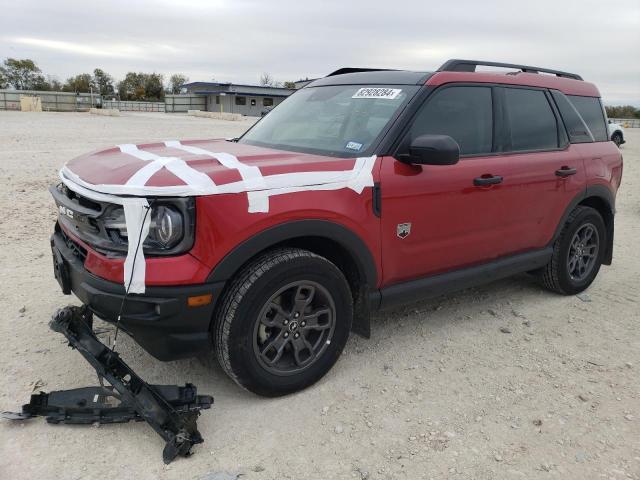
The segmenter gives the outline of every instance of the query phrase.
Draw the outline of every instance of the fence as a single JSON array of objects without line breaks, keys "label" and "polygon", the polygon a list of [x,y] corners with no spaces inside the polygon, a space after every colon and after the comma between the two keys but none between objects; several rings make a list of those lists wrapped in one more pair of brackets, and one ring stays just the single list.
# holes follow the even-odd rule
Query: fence
[{"label": "fence", "polygon": [[116,109],[120,111],[147,112],[165,112],[165,103],[161,102],[128,101],[109,100],[102,101],[102,108],[107,109]]},{"label": "fence", "polygon": [[187,113],[188,110],[206,110],[206,96],[202,95],[194,95],[185,94],[181,95],[165,95],[165,111],[168,113]]},{"label": "fence", "polygon": [[26,95],[40,97],[43,111],[58,111],[62,112],[87,111],[98,103],[100,95],[84,93],[79,94],[64,92],[37,91],[25,90],[0,90],[0,110],[21,110],[20,103],[20,97]]},{"label": "fence", "polygon": [[611,118],[610,120],[615,123],[617,123],[623,126],[623,128],[640,128],[640,119],[617,119]]}]

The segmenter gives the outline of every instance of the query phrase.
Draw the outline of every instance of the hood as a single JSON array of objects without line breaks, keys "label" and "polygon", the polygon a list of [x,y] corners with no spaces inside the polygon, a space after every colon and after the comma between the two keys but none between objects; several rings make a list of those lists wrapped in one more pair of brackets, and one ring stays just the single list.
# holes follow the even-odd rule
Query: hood
[{"label": "hood", "polygon": [[68,188],[89,198],[123,205],[127,230],[141,233],[128,243],[128,251],[124,266],[124,278],[130,280],[126,290],[142,294],[145,290],[144,254],[137,255],[139,245],[148,235],[150,219],[147,215],[149,205],[146,198],[135,197],[213,195],[246,192],[249,213],[269,213],[269,196],[313,190],[333,190],[347,188],[361,194],[366,186],[373,186],[373,172],[376,156],[344,159],[290,152],[258,147],[221,140],[171,141],[139,145],[127,144],[81,156],[70,161],[60,170],[60,177]]},{"label": "hood", "polygon": [[[193,141],[169,141],[158,143],[121,145],[77,157],[67,163],[62,171],[65,176],[87,188],[106,193],[144,195],[145,191],[150,194],[158,194],[160,189],[165,189],[167,193],[180,191],[179,187],[191,186],[195,189],[204,188],[206,193],[227,193],[233,190],[222,186],[243,182],[245,186],[238,191],[248,191],[272,188],[280,188],[287,185],[268,185],[258,179],[297,173],[352,171],[357,160],[353,158],[344,159],[264,148],[222,140],[197,140]],[[317,175],[307,176],[308,181],[318,182]],[[218,187],[216,192],[210,190],[212,185]],[[327,176],[326,181],[331,182],[333,177]],[[293,183],[299,184],[303,176]],[[108,187],[124,187],[120,190]]]}]

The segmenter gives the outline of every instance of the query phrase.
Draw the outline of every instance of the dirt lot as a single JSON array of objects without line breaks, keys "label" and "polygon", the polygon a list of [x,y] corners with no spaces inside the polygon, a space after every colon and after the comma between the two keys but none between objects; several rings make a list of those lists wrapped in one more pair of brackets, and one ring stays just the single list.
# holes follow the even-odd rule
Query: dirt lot
[{"label": "dirt lot", "polygon": [[[274,400],[255,397],[233,384],[217,366],[211,367],[198,360],[159,363],[126,337],[120,343],[121,356],[151,383],[195,383],[201,392],[215,395],[215,407],[202,415],[199,425],[205,441],[190,459],[179,459],[167,467],[161,463],[162,440],[145,424],[87,427],[50,426],[40,419],[19,424],[0,421],[0,479],[87,479],[91,478],[154,479],[257,479],[420,479],[439,478],[484,479],[505,478],[640,479],[640,257],[637,252],[640,233],[640,130],[628,130],[623,185],[618,198],[614,265],[603,269],[595,283],[582,298],[559,296],[546,292],[525,275],[375,316],[371,341],[353,336],[337,366],[320,382],[302,393]],[[49,390],[95,384],[93,370],[46,325],[55,308],[76,300],[62,295],[52,273],[48,240],[56,214],[47,190],[63,163],[77,154],[118,143],[231,136],[242,132],[249,124],[160,114],[134,114],[113,118],[76,114],[0,112],[0,175],[4,180],[0,195],[0,279],[3,289],[0,299],[0,410],[18,409],[34,389]]]}]

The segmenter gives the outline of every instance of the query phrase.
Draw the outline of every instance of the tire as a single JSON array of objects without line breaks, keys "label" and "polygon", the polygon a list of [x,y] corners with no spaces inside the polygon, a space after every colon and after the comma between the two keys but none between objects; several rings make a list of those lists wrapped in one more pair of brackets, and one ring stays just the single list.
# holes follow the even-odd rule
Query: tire
[{"label": "tire", "polygon": [[[550,261],[540,272],[543,285],[551,291],[566,295],[574,295],[583,291],[590,286],[598,273],[605,253],[607,242],[607,236],[604,222],[600,214],[593,208],[582,206],[578,206],[569,216],[559,236],[553,246],[553,253]],[[588,241],[583,241],[589,231],[593,232]],[[592,239],[595,239],[596,245],[594,253]],[[585,265],[584,271],[581,265]]]},{"label": "tire", "polygon": [[621,133],[620,132],[616,132],[612,135],[611,140],[619,147],[621,146],[623,142],[623,138]]},{"label": "tire", "polygon": [[308,387],[324,376],[335,363],[342,352],[350,332],[353,314],[353,299],[346,278],[336,266],[325,258],[301,249],[287,248],[270,251],[254,260],[239,273],[224,296],[213,323],[213,340],[218,361],[226,373],[240,386],[256,394],[269,397],[285,395]]}]

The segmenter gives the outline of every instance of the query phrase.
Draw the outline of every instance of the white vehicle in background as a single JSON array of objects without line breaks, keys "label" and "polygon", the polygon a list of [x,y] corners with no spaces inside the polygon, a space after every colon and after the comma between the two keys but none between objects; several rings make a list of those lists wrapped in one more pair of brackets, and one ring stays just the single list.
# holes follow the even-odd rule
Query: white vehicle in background
[{"label": "white vehicle in background", "polygon": [[625,143],[624,136],[624,130],[621,124],[612,122],[612,120],[608,120],[608,128],[609,138],[619,147]]}]

